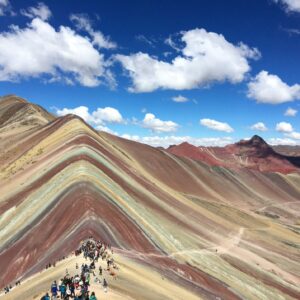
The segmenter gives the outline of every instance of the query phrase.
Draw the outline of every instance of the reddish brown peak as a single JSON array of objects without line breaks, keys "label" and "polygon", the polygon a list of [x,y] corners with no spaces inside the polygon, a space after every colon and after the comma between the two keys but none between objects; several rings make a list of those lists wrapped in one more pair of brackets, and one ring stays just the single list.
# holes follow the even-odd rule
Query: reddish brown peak
[{"label": "reddish brown peak", "polygon": [[195,146],[191,144],[190,144],[187,142],[183,142],[177,146]]},{"label": "reddish brown peak", "polygon": [[177,149],[184,149],[193,148],[197,148],[197,147],[193,145],[188,143],[189,142],[183,142],[183,143],[176,145],[177,144],[171,145],[166,149],[168,150],[176,148]]},{"label": "reddish brown peak", "polygon": [[222,164],[222,163],[209,153],[205,151],[203,151],[203,148],[198,147],[188,143],[189,142],[184,142],[180,144],[176,146],[177,145],[170,146],[167,150],[168,152],[173,154],[177,156],[186,157],[190,158],[194,160],[201,161],[209,165],[213,165],[213,166]]}]

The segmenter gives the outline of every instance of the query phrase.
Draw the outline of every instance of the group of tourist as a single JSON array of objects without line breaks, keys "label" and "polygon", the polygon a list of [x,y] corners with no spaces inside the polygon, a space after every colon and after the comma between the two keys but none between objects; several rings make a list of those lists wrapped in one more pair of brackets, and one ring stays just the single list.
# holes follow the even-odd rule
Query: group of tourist
[{"label": "group of tourist", "polygon": [[[65,272],[65,276],[58,281],[55,281],[51,284],[49,292],[45,293],[41,300],[54,300],[58,299],[65,300],[98,300],[94,292],[90,290],[91,279],[97,285],[101,286],[106,294],[108,291],[108,283],[104,275],[104,271],[113,278],[116,279],[116,271],[118,268],[113,258],[113,251],[111,246],[100,241],[96,241],[93,237],[91,237],[83,242],[79,248],[75,252],[75,256],[83,255],[85,262],[79,267],[78,263],[75,264],[76,275],[71,276],[67,268]],[[5,294],[9,293],[13,287],[9,285],[4,288]],[[49,264],[46,265],[46,269],[57,266],[55,263]],[[108,268],[103,268],[99,261],[105,262]],[[16,286],[21,284],[20,280],[17,280]],[[65,259],[64,256],[61,260]]]},{"label": "group of tourist", "polygon": [[[4,287],[4,293],[6,294],[10,292],[10,289],[11,291],[13,287],[11,286],[13,285],[8,285]],[[16,280],[15,286],[17,286],[21,284],[21,282],[19,279],[17,282]]]},{"label": "group of tourist", "polygon": [[66,269],[66,274],[59,282],[55,281],[51,284],[50,290],[51,298],[48,292],[40,300],[54,300],[58,299],[71,300],[71,299],[78,300],[97,300],[95,293],[89,290],[92,275],[94,279],[94,283],[102,286],[106,294],[108,290],[108,282],[103,276],[103,269],[100,264],[98,268],[95,267],[99,259],[106,261],[108,274],[115,278],[116,274],[115,270],[119,268],[116,265],[112,256],[113,252],[110,246],[100,241],[96,241],[92,237],[81,244],[80,248],[75,251],[75,255],[78,256],[82,254],[87,262],[82,264],[80,270],[77,262],[75,268],[77,273],[74,277],[70,275],[68,269]]}]

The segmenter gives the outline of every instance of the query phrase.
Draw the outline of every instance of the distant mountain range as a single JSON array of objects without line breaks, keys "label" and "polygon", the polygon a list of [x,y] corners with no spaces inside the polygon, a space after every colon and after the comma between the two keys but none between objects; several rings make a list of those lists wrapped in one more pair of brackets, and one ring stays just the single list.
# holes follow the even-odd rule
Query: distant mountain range
[{"label": "distant mountain range", "polygon": [[[269,145],[259,136],[255,135],[249,140],[243,140],[237,143],[223,147],[197,147],[187,143],[183,143],[179,145],[170,146],[167,150],[170,153],[180,156],[186,157],[203,162],[211,166],[223,166],[231,169],[242,168],[247,168],[265,172],[272,172],[289,173],[299,170],[300,164],[300,157],[287,155],[282,153],[288,153],[291,154],[291,148],[286,148],[285,146],[273,148]],[[293,154],[297,154],[297,151],[293,150]],[[278,150],[282,152],[277,152]]]}]

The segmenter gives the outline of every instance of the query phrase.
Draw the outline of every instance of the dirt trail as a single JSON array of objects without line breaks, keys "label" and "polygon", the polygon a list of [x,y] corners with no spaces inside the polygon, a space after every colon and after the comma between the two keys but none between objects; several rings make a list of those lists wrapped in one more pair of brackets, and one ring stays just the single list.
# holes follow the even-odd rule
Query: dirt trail
[{"label": "dirt trail", "polygon": [[149,257],[164,258],[168,257],[169,258],[173,258],[179,255],[192,254],[206,254],[208,255],[217,253],[222,254],[226,253],[239,245],[243,235],[246,228],[242,227],[241,227],[238,232],[238,233],[233,236],[229,238],[225,238],[221,243],[215,246],[209,247],[202,249],[189,249],[178,251],[173,252],[167,255],[151,253],[144,253],[133,250],[127,250],[123,249],[117,250],[120,252],[125,254],[129,257],[138,257],[142,259]]}]

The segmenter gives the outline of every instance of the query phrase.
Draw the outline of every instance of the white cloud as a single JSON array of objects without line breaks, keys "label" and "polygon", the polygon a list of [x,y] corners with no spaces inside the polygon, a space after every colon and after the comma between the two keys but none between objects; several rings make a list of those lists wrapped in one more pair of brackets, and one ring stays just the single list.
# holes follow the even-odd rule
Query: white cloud
[{"label": "white cloud", "polygon": [[70,108],[56,109],[56,114],[59,116],[63,116],[69,114],[74,114],[79,116],[85,121],[95,127],[96,129],[113,133],[110,129],[105,126],[105,124],[110,123],[121,123],[125,122],[121,114],[117,109],[110,107],[101,108],[97,108],[95,111],[89,112],[89,108],[85,106],[81,106],[74,108]]},{"label": "white cloud", "polygon": [[63,81],[78,82],[82,85],[92,87],[100,84],[100,77],[105,78],[106,74],[104,57],[93,46],[88,38],[80,35],[68,27],[61,26],[57,32],[49,23],[35,17],[27,27],[23,28],[16,26],[12,26],[10,31],[0,33],[0,81],[16,81],[22,78],[46,76],[50,77],[50,80]]},{"label": "white cloud", "polygon": [[103,108],[98,108],[93,112],[92,113],[92,119],[93,119],[95,124],[112,123],[121,123],[124,121],[122,116],[118,110],[114,108],[110,107],[107,107]]},{"label": "white cloud", "polygon": [[291,86],[288,85],[284,82],[276,75],[269,74],[267,71],[262,71],[248,83],[248,97],[252,98],[261,103],[276,104],[293,101],[300,98],[300,84],[295,84]]},{"label": "white cloud", "polygon": [[211,129],[219,131],[223,131],[229,133],[234,131],[234,129],[227,123],[220,122],[215,120],[209,119],[205,118],[207,119],[202,119],[200,120],[200,124]]},{"label": "white cloud", "polygon": [[91,121],[90,116],[91,118],[88,107],[84,106],[80,106],[75,108],[70,108],[56,109],[56,114],[59,116],[63,116],[69,114],[73,114],[78,116],[82,118],[84,121],[89,122]]},{"label": "white cloud", "polygon": [[10,4],[9,0],[0,0],[0,16],[6,15],[5,14],[9,9],[11,5]]},{"label": "white cloud", "polygon": [[92,41],[93,45],[98,46],[96,47],[108,49],[116,48],[116,43],[111,41],[109,37],[105,37],[103,33],[99,31],[95,31],[92,26],[91,21],[86,14],[71,14],[70,19],[76,26],[78,30],[83,30],[87,32],[92,38]]},{"label": "white cloud", "polygon": [[289,133],[293,132],[293,128],[291,124],[286,122],[281,122],[277,124],[276,125],[276,131],[278,131],[284,133]]},{"label": "white cloud", "polygon": [[285,112],[284,115],[287,116],[293,117],[296,116],[296,115],[298,111],[295,109],[289,107]]},{"label": "white cloud", "polygon": [[160,60],[145,53],[139,53],[128,55],[116,55],[116,58],[129,73],[133,86],[128,90],[132,92],[150,92],[159,89],[169,89],[178,90],[191,89],[206,86],[212,83],[228,81],[232,83],[237,83],[242,81],[250,69],[248,59],[253,59],[258,58],[260,54],[257,49],[253,49],[242,43],[235,45],[227,41],[223,35],[212,32],[208,32],[204,29],[196,29],[181,33],[181,41],[186,45],[180,50],[180,54],[170,62]]},{"label": "white cloud", "polygon": [[43,3],[44,2],[39,2],[36,7],[30,7],[26,9],[22,9],[21,12],[21,14],[32,19],[36,17],[37,17],[45,21],[49,19],[50,18],[52,14],[48,6]]},{"label": "white cloud", "polygon": [[180,144],[184,142],[187,142],[196,146],[224,146],[232,143],[233,141],[231,137],[204,138],[197,138],[189,136],[148,136],[141,137],[136,135],[123,134],[121,137],[132,140],[150,145],[154,147],[163,147],[167,148],[171,145]]},{"label": "white cloud", "polygon": [[267,140],[268,144],[273,145],[287,145],[291,146],[300,145],[300,142],[294,140],[289,138],[271,138]]},{"label": "white cloud", "polygon": [[255,130],[263,132],[268,130],[268,129],[264,123],[262,122],[258,122],[254,124],[250,127],[252,130]]},{"label": "white cloud", "polygon": [[188,98],[181,95],[176,96],[172,97],[172,100],[175,102],[181,103],[186,102],[190,101],[189,100]]},{"label": "white cloud", "polygon": [[149,129],[154,132],[173,132],[177,130],[179,126],[178,124],[172,121],[163,121],[155,117],[155,115],[151,113],[147,113],[144,118],[142,122],[142,126],[145,128]]},{"label": "white cloud", "polygon": [[300,13],[300,1],[298,0],[272,0],[276,3],[281,3],[287,12],[296,12]]},{"label": "white cloud", "polygon": [[118,135],[118,133],[112,130],[106,126],[102,125],[98,125],[94,127],[96,128],[95,129],[99,131],[103,131],[114,135]]},{"label": "white cloud", "polygon": [[300,133],[298,132],[292,131],[294,132],[288,133],[285,135],[293,139],[300,140]]}]

